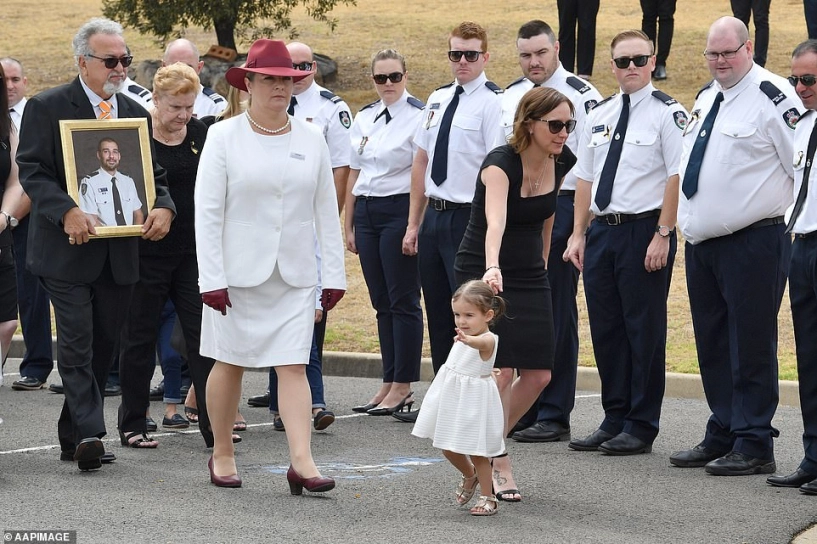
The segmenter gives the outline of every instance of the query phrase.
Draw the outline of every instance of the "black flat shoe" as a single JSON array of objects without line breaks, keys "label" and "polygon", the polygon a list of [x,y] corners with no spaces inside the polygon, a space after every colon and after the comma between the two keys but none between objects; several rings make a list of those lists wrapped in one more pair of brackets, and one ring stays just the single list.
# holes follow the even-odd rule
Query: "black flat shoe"
[{"label": "black flat shoe", "polygon": [[598,429],[583,439],[571,440],[568,445],[569,448],[578,451],[597,451],[599,446],[603,443],[615,437],[613,435],[599,429]]},{"label": "black flat shoe", "polygon": [[249,397],[247,401],[248,405],[252,407],[269,407],[270,403],[270,395],[268,391],[266,394]]},{"label": "black flat shoe", "polygon": [[319,431],[325,429],[332,424],[335,420],[335,414],[331,411],[324,409],[322,409],[313,416],[313,425],[314,429]]},{"label": "black flat shoe", "polygon": [[410,392],[400,403],[393,407],[378,407],[367,410],[367,414],[374,416],[382,416],[391,415],[397,412],[409,411],[414,402],[413,400],[408,400],[414,393]]},{"label": "black flat shoe", "polygon": [[723,456],[729,452],[721,452],[705,446],[702,443],[695,446],[694,448],[673,453],[669,459],[670,463],[675,466],[685,468],[690,468],[703,467],[708,463]]},{"label": "black flat shoe", "polygon": [[598,450],[604,454],[616,456],[622,456],[635,455],[645,453],[651,453],[652,449],[652,445],[643,441],[636,437],[627,433],[622,432],[613,438],[604,442],[598,446]]},{"label": "black flat shoe", "polygon": [[817,477],[799,468],[792,473],[787,475],[774,475],[767,478],[766,482],[770,485],[777,487],[800,487],[817,479]]},{"label": "black flat shoe", "polygon": [[526,443],[555,442],[557,441],[570,440],[570,428],[555,422],[540,421],[527,428],[512,434],[511,438],[516,441]]},{"label": "black flat shoe", "polygon": [[725,476],[736,476],[758,474],[767,474],[774,473],[776,469],[776,464],[774,459],[762,459],[754,457],[738,452],[733,451],[720,458],[712,461],[705,466],[705,471],[710,474]]},{"label": "black flat shoe", "polygon": [[808,495],[817,495],[817,479],[810,482],[802,485],[799,488],[801,493]]},{"label": "black flat shoe", "polygon": [[370,410],[377,407],[377,403],[369,403],[367,404],[353,407],[351,411],[358,413],[366,413]]}]

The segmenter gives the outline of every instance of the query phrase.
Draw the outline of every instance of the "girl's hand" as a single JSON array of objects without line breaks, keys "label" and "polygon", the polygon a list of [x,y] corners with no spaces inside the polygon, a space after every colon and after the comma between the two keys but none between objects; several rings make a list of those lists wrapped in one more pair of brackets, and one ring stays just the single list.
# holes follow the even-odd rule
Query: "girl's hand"
[{"label": "girl's hand", "polygon": [[455,328],[456,334],[455,338],[454,336],[454,342],[458,341],[462,342],[467,345],[468,345],[468,341],[469,337],[462,332],[459,328]]},{"label": "girl's hand", "polygon": [[483,275],[482,280],[489,285],[492,289],[494,294],[497,295],[503,291],[503,281],[502,274],[500,269],[496,267],[492,267],[487,270]]}]

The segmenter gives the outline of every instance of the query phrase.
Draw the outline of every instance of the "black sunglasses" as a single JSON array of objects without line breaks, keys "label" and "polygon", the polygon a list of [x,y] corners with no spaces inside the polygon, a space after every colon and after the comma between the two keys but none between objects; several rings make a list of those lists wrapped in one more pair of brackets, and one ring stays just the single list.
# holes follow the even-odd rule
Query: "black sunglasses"
[{"label": "black sunglasses", "polygon": [[312,69],[313,63],[311,62],[303,62],[299,63],[293,63],[293,69],[301,71],[311,71]]},{"label": "black sunglasses", "polygon": [[560,133],[564,128],[568,134],[572,133],[575,130],[577,122],[576,120],[572,119],[565,122],[559,120],[537,119],[532,120],[547,123],[549,129],[552,134],[556,134]]},{"label": "black sunglasses", "polygon": [[387,80],[393,83],[397,83],[403,80],[404,74],[400,72],[395,72],[387,74],[373,74],[372,77],[376,84],[381,85],[385,84]]},{"label": "black sunglasses", "polygon": [[633,57],[622,57],[614,58],[613,60],[617,68],[622,69],[628,68],[631,62],[637,67],[643,67],[647,64],[650,57],[649,55],[640,55]]},{"label": "black sunglasses", "polygon": [[806,75],[800,76],[789,76],[787,79],[794,88],[798,83],[798,81],[807,87],[811,87],[817,83],[817,76],[810,74]]},{"label": "black sunglasses", "polygon": [[120,62],[125,69],[130,66],[133,60],[133,56],[128,55],[120,57],[106,57],[104,58],[91,55],[90,54],[86,56],[102,61],[107,69],[114,69]]},{"label": "black sunglasses", "polygon": [[460,62],[460,61],[464,55],[467,62],[476,62],[482,53],[481,51],[464,51],[452,50],[448,52],[448,57],[450,61],[455,62]]}]

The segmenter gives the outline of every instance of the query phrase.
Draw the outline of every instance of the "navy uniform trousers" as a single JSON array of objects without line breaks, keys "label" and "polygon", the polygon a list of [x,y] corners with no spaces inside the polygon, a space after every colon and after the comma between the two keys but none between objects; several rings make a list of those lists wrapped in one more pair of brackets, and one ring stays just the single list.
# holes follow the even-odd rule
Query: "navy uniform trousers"
[{"label": "navy uniform trousers", "polygon": [[708,240],[695,245],[686,243],[686,264],[687,282],[700,371],[707,402],[712,412],[707,425],[703,445],[716,451],[733,451],[761,459],[773,459],[773,439],[779,432],[770,425],[778,403],[777,318],[785,287],[791,252],[790,236],[783,234],[786,225],[782,224],[743,229],[732,234]]},{"label": "navy uniform trousers", "polygon": [[470,218],[470,205],[464,205],[460,208],[436,211],[429,202],[418,235],[418,263],[425,306],[433,369],[435,374],[445,362],[452,346],[455,333],[455,327],[451,304],[451,298],[458,286],[455,276],[454,267],[455,258]]},{"label": "navy uniform trousers", "polygon": [[402,252],[402,240],[405,235],[409,208],[409,194],[400,194],[384,197],[358,197],[355,203],[354,212],[355,239],[363,274],[376,315],[384,373],[383,382],[411,383],[420,380],[420,364],[422,353],[423,331],[422,309],[420,303],[420,281],[417,256],[405,256]]},{"label": "navy uniform trousers", "polygon": [[791,265],[789,273],[789,290],[795,337],[801,409],[804,426],[803,441],[805,456],[799,468],[811,474],[817,474],[817,236],[799,237],[795,236],[792,251]]},{"label": "navy uniform trousers", "polygon": [[12,232],[14,244],[20,322],[26,349],[20,368],[20,376],[25,377],[33,377],[45,383],[54,367],[49,296],[37,277],[26,269],[26,253],[29,219],[27,215]]},{"label": "navy uniform trousers", "polygon": [[599,429],[613,435],[625,432],[647,443],[652,443],[658,432],[661,407],[665,386],[665,368],[667,317],[667,300],[677,243],[675,235],[671,235],[667,266],[657,272],[647,272],[644,266],[646,251],[655,233],[657,217],[648,217],[612,226],[594,220],[587,234],[583,275],[589,321],[596,362],[602,385],[602,401],[605,417]]}]

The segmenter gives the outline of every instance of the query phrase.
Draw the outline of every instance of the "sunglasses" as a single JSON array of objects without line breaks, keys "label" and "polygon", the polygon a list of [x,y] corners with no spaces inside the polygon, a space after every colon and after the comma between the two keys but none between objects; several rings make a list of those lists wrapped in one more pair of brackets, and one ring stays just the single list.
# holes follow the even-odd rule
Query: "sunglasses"
[{"label": "sunglasses", "polygon": [[102,61],[107,69],[114,69],[120,62],[125,69],[130,66],[133,60],[133,56],[128,55],[120,57],[106,57],[104,58],[91,55],[90,54],[86,56]]},{"label": "sunglasses", "polygon": [[637,67],[644,67],[648,62],[650,55],[640,55],[633,57],[619,57],[613,59],[616,67],[620,69],[627,69],[631,62]]},{"label": "sunglasses", "polygon": [[568,134],[572,133],[575,130],[577,122],[576,120],[572,119],[565,122],[557,120],[537,119],[532,120],[542,122],[548,124],[549,131],[553,134],[559,134],[564,128]]},{"label": "sunglasses", "polygon": [[476,62],[481,54],[484,52],[478,51],[464,51],[452,50],[448,52],[448,57],[450,61],[455,62],[460,62],[460,61],[464,55],[467,62]]},{"label": "sunglasses", "polygon": [[796,76],[789,76],[787,79],[794,88],[799,82],[807,87],[811,87],[817,83],[817,76],[809,74],[810,75]]},{"label": "sunglasses", "polygon": [[303,62],[299,63],[292,63],[293,69],[301,71],[311,71],[312,69],[313,63],[311,62]]},{"label": "sunglasses", "polygon": [[718,52],[714,52],[704,51],[703,54],[708,61],[717,61],[720,55],[727,60],[735,58],[739,50],[744,47],[745,43],[744,41],[737,49],[730,51]]},{"label": "sunglasses", "polygon": [[372,77],[376,84],[381,85],[386,84],[387,80],[393,83],[397,83],[403,80],[404,74],[400,72],[395,72],[387,74],[373,74]]}]

